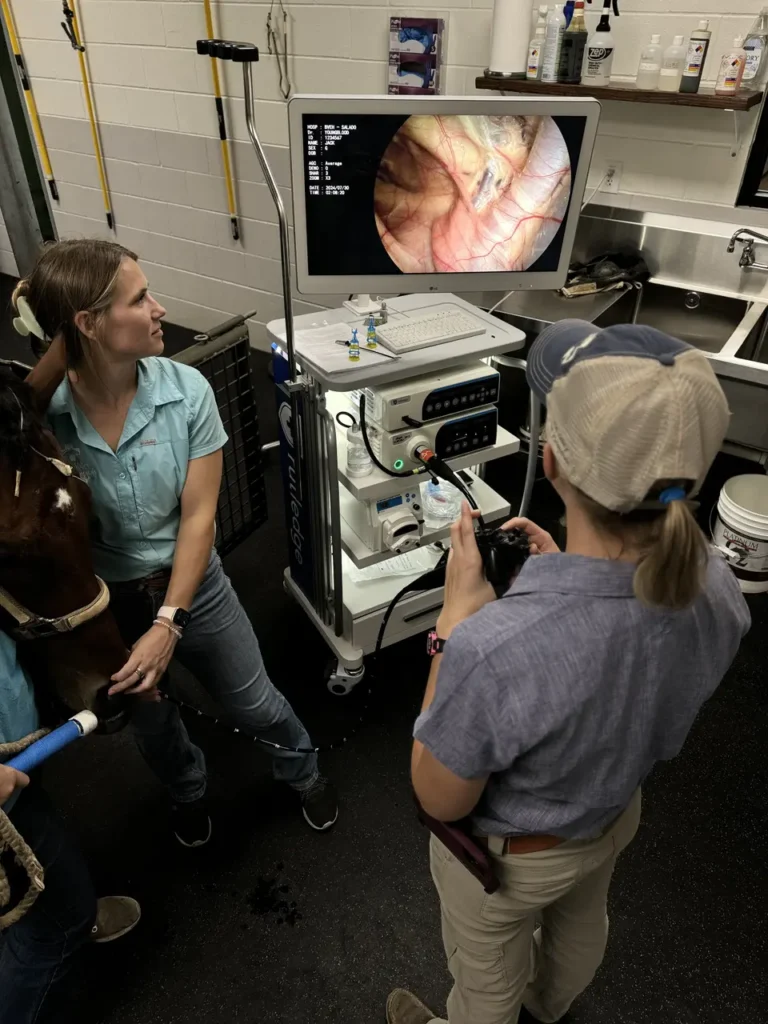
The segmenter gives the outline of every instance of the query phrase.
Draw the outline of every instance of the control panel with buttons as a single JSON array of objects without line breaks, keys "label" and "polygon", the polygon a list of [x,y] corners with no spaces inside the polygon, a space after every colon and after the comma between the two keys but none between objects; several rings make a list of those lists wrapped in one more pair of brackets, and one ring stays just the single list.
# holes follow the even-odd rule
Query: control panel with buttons
[{"label": "control panel with buttons", "polygon": [[370,425],[368,434],[373,452],[380,461],[398,471],[417,467],[421,465],[416,453],[420,446],[431,448],[442,458],[449,459],[496,444],[497,435],[498,413],[497,406],[492,405],[465,414],[451,415],[418,427],[395,431],[381,431],[376,424]]},{"label": "control panel with buttons", "polygon": [[474,409],[497,402],[499,393],[499,377],[496,372],[484,378],[437,389],[429,394],[423,402],[420,419],[426,421],[443,417],[447,414],[465,410]]},{"label": "control panel with buttons", "polygon": [[440,458],[447,459],[496,444],[498,417],[497,409],[493,407],[467,417],[449,421],[441,426],[436,435],[435,442],[436,453]]},{"label": "control panel with buttons", "polygon": [[[431,422],[496,403],[499,398],[499,374],[482,361],[476,361],[465,366],[386,385],[381,387],[364,389],[366,401],[366,419],[386,431],[398,431],[414,424]],[[361,391],[348,392],[355,415],[359,415],[359,403]]]}]

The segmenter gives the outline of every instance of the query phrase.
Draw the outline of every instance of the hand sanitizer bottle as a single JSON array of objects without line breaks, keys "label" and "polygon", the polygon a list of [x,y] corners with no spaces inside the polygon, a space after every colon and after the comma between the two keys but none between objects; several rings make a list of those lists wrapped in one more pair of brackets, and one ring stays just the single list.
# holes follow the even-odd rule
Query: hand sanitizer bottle
[{"label": "hand sanitizer bottle", "polygon": [[636,79],[636,88],[643,90],[654,90],[658,89],[664,50],[660,44],[661,38],[660,34],[653,34],[650,44],[646,45],[642,51]]},{"label": "hand sanitizer bottle", "polygon": [[727,51],[722,58],[715,89],[716,95],[734,95],[739,89],[741,85],[747,58],[746,52],[743,46],[743,37],[737,37],[734,41],[733,48]]}]

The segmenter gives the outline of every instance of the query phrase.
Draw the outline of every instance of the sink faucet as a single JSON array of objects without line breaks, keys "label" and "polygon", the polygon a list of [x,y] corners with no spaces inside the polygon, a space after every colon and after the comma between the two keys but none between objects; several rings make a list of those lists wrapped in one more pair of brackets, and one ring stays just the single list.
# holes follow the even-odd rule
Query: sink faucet
[{"label": "sink faucet", "polygon": [[744,247],[739,262],[739,267],[747,269],[755,269],[768,271],[768,264],[763,264],[756,262],[755,253],[755,240],[768,244],[768,236],[748,228],[740,228],[731,238],[727,247],[727,253],[734,253],[737,242],[744,242]]}]

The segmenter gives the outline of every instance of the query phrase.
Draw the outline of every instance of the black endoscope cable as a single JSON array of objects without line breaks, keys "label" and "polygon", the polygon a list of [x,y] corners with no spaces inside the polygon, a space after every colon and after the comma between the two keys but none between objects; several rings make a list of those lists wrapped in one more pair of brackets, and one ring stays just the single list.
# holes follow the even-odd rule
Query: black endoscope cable
[{"label": "black endoscope cable", "polygon": [[[416,457],[420,459],[423,467],[399,472],[390,469],[379,460],[372,449],[368,435],[365,408],[366,404],[365,395],[361,394],[359,404],[360,415],[359,419],[362,438],[367,451],[374,465],[390,477],[405,478],[415,475],[422,475],[426,470],[434,480],[440,478],[456,487],[466,499],[472,509],[479,512],[479,508],[474,497],[461,479],[448,465],[426,446],[422,446],[416,450]],[[403,417],[404,423],[412,428],[417,428],[424,425],[408,417]],[[482,516],[478,514],[477,519],[480,526],[484,528]]]}]

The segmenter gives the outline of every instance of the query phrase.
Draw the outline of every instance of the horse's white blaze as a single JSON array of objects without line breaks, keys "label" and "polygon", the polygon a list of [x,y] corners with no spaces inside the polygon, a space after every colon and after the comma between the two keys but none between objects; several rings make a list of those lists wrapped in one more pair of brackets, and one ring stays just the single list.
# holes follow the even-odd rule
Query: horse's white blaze
[{"label": "horse's white blaze", "polygon": [[54,506],[55,510],[71,512],[73,509],[73,499],[66,489],[62,487],[57,490]]}]

